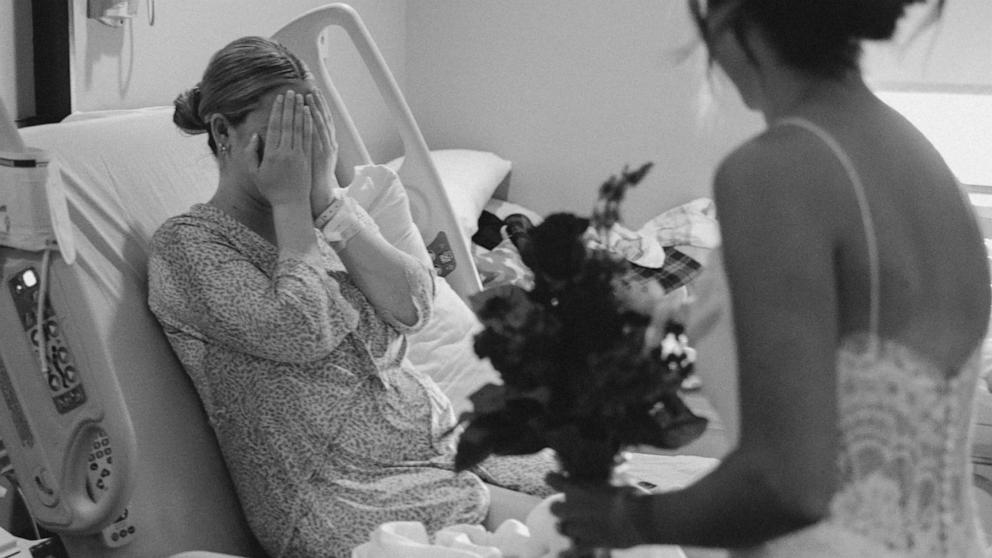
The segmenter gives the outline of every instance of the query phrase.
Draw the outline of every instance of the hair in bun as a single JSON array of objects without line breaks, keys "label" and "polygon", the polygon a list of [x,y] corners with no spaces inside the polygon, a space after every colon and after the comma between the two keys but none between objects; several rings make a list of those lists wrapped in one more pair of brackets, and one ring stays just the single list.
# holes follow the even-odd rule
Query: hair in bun
[{"label": "hair in bun", "polygon": [[298,81],[309,79],[310,74],[303,62],[283,45],[266,38],[250,36],[236,39],[213,55],[198,85],[178,95],[175,99],[173,121],[183,131],[190,134],[208,133],[208,143],[213,153],[217,154],[217,146],[211,130],[210,119],[215,113],[224,116],[230,125],[237,126],[255,108],[262,97],[274,89]]},{"label": "hair in bun", "polygon": [[935,20],[942,11],[945,0],[710,0],[710,7],[737,3],[739,13],[733,24],[733,31],[743,46],[747,48],[744,31],[745,25],[751,23],[761,26],[786,63],[818,75],[837,77],[858,66],[862,40],[886,40],[892,38],[899,22],[910,5],[931,3]]},{"label": "hair in bun", "polygon": [[199,109],[201,94],[199,86],[194,87],[179,94],[174,101],[174,108],[173,121],[180,129],[189,134],[198,134],[207,132],[207,125],[201,117],[199,113]]},{"label": "hair in bun", "polygon": [[849,31],[852,37],[871,40],[887,40],[892,38],[899,20],[903,17],[906,9],[912,4],[921,3],[926,0],[874,0],[872,1],[848,1],[850,13],[851,13]]}]

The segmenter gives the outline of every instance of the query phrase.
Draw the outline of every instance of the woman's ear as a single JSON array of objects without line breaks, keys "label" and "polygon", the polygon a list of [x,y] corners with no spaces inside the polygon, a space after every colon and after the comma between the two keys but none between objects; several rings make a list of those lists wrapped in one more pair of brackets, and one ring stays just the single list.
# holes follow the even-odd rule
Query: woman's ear
[{"label": "woman's ear", "polygon": [[230,145],[230,138],[231,126],[226,117],[218,113],[214,113],[209,118],[209,130],[213,139],[217,145]]}]

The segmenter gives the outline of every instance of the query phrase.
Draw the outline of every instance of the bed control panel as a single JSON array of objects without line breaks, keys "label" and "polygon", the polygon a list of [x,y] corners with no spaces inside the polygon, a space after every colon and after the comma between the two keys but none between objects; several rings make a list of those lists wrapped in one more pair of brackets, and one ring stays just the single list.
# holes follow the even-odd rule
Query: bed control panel
[{"label": "bed control panel", "polygon": [[[123,514],[131,493],[136,446],[133,427],[107,349],[96,309],[98,291],[90,278],[52,252],[33,252],[0,246],[0,390],[0,438],[7,442],[11,460],[22,487],[25,501],[38,524],[58,534],[99,537],[104,529],[114,525],[113,533],[107,530],[105,542],[116,547],[129,541],[133,535]],[[121,543],[121,532],[129,534]]]},{"label": "bed control panel", "polygon": [[110,525],[101,531],[101,537],[104,544],[108,547],[114,548],[123,546],[133,541],[136,534],[136,527],[131,519],[129,510],[125,508],[124,512]]},{"label": "bed control panel", "polygon": [[[113,474],[113,450],[109,438],[103,430],[98,430],[91,444],[88,457],[88,465],[87,490],[90,496],[94,501],[98,501],[106,491],[110,489],[110,484],[114,481]],[[126,545],[134,539],[136,528],[130,517],[130,512],[126,507],[122,514],[116,518],[113,523],[101,530],[101,538],[104,544],[109,547],[118,547]]]},{"label": "bed control panel", "polygon": [[40,362],[44,358],[46,366],[38,366],[50,390],[52,402],[59,413],[64,414],[86,403],[86,394],[78,376],[76,365],[62,335],[62,329],[49,301],[47,295],[41,306],[42,310],[39,322],[39,304],[40,280],[38,271],[33,268],[26,268],[9,281],[9,287],[18,316],[25,331]]},{"label": "bed control panel", "polygon": [[111,481],[113,462],[112,448],[109,439],[104,431],[101,429],[96,431],[88,456],[88,468],[87,489],[91,498],[95,501],[99,499],[101,493],[107,490]]}]

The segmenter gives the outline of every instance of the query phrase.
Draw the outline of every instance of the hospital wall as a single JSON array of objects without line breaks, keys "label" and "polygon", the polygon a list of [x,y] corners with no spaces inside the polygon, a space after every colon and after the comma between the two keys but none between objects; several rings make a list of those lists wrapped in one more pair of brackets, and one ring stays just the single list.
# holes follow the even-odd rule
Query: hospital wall
[{"label": "hospital wall", "polygon": [[[544,213],[559,209],[588,212],[600,182],[623,165],[654,161],[654,170],[623,206],[625,221],[637,225],[668,207],[708,193],[716,163],[739,141],[761,129],[761,120],[747,112],[718,72],[708,72],[705,51],[699,47],[683,58],[683,46],[698,43],[683,0],[540,0],[411,0],[408,5],[407,93],[429,141],[436,146],[469,146],[496,151],[515,163],[509,197]],[[889,87],[979,87],[992,94],[992,3],[987,0],[949,0],[941,23],[899,48],[870,47],[866,63],[868,78]]]},{"label": "hospital wall", "polygon": [[[270,36],[296,16],[308,10],[329,3],[325,0],[282,0],[278,2],[233,0],[156,0],[154,25],[147,20],[149,0],[143,2],[137,18],[123,29],[115,29],[85,18],[85,1],[74,0],[76,35],[74,42],[76,50],[75,106],[78,111],[169,104],[179,92],[194,85],[199,79],[211,55],[229,41],[243,35]],[[357,125],[372,139],[368,146],[373,157],[391,155],[399,149],[399,140],[374,91],[371,79],[342,31],[330,35],[331,66],[343,96]],[[405,64],[405,2],[401,0],[352,0],[346,2],[358,11],[378,43],[384,57],[402,84]]]},{"label": "hospital wall", "polygon": [[[642,185],[630,194],[624,209],[626,221],[635,225],[667,208],[708,193],[714,167],[733,146],[762,127],[759,117],[747,111],[718,71],[707,70],[706,54],[697,41],[683,1],[671,0],[395,0],[351,0],[376,39],[407,97],[431,147],[467,147],[495,151],[515,164],[509,197],[545,213],[558,209],[588,212],[600,182],[625,165],[653,161],[656,167]],[[278,2],[235,0],[157,0],[154,26],[148,22],[148,0],[143,0],[137,18],[122,28],[111,28],[85,18],[85,0],[74,0],[74,109],[97,110],[169,104],[178,92],[196,83],[210,55],[233,37],[248,34],[269,35],[300,12],[321,5],[326,0],[285,0]],[[942,23],[900,50],[870,48],[866,66],[872,81],[894,87],[992,87],[992,3],[987,0],[950,0]],[[372,155],[380,161],[398,154],[400,144],[363,67],[342,36],[332,39],[334,73],[357,123],[370,139]],[[29,77],[31,40],[23,0],[0,0],[0,95],[23,117],[33,110]]]},{"label": "hospital wall", "polygon": [[[326,4],[327,0],[282,0],[278,2],[234,0],[156,0],[152,24],[151,0],[140,0],[137,16],[122,27],[109,27],[86,17],[86,0],[72,0],[73,42],[73,111],[86,111],[130,108],[170,104],[177,94],[198,81],[211,55],[229,41],[243,35],[271,36],[281,26],[305,11]],[[329,44],[336,54],[330,63],[338,77],[337,82],[357,124],[372,140],[368,146],[373,156],[395,155],[399,148],[399,141],[373,90],[372,80],[342,32],[331,34]],[[30,68],[30,3],[25,0],[0,0],[0,94],[5,102],[15,106],[17,117],[30,116],[33,108]],[[404,79],[405,55],[405,0],[352,0],[346,2],[357,9],[377,41],[384,57],[401,83]],[[6,16],[17,14],[18,20]]]}]

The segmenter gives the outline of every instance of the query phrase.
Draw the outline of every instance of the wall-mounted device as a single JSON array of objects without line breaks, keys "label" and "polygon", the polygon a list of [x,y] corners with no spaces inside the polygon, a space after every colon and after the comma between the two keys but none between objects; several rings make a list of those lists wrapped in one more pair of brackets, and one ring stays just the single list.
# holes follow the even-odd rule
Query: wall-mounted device
[{"label": "wall-mounted device", "polygon": [[120,27],[128,20],[134,18],[137,14],[138,4],[140,0],[88,0],[87,9],[87,18],[91,19],[95,19],[106,25],[114,27]]}]

